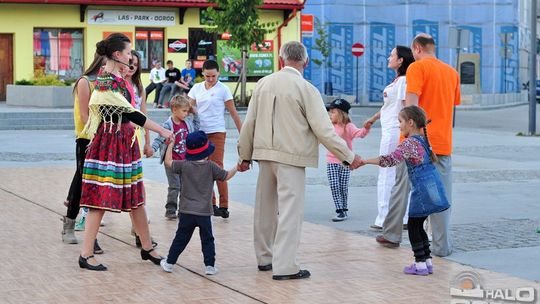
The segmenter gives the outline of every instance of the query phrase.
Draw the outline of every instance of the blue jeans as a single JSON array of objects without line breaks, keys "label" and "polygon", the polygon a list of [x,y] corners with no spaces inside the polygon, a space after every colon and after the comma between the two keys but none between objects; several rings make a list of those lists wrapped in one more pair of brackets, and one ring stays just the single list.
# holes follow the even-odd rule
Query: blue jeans
[{"label": "blue jeans", "polygon": [[169,102],[171,98],[175,95],[178,88],[178,86],[174,83],[164,83],[160,93],[158,103],[159,105],[163,105],[168,102]]},{"label": "blue jeans", "polygon": [[199,231],[204,259],[205,266],[215,266],[215,248],[214,239],[212,231],[211,216],[202,216],[180,213],[178,227],[175,237],[171,245],[167,259],[167,263],[174,264],[177,262],[179,256],[183,251],[189,242],[193,234],[195,228],[199,226]]}]

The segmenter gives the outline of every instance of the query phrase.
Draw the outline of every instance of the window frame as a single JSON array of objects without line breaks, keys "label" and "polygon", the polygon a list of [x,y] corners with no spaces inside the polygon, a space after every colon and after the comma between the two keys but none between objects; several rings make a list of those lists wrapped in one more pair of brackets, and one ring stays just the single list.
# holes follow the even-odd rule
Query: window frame
[{"label": "window frame", "polygon": [[[150,33],[153,32],[160,32],[162,33],[162,37],[161,41],[162,45],[162,52],[161,56],[162,66],[164,66],[165,55],[166,51],[165,50],[166,44],[165,39],[166,41],[165,32],[165,28],[138,27],[135,27],[134,44],[134,50],[138,52],[137,45],[138,47],[137,38],[137,32],[139,32],[143,31],[147,32],[147,40],[146,38],[147,43],[151,40],[150,37]],[[146,55],[145,53],[147,60],[148,58],[148,65],[147,67],[143,66],[141,68],[141,72],[145,73],[149,73],[153,67],[150,61],[151,56],[150,51],[150,49],[147,44]]]},{"label": "window frame", "polygon": [[[82,52],[79,59],[81,60],[80,65],[81,66],[80,73],[75,77],[66,76],[67,73],[63,75],[60,74],[60,71],[71,71],[74,69],[68,70],[63,70],[59,69],[52,73],[47,73],[46,67],[43,71],[43,75],[56,75],[60,80],[64,81],[73,81],[79,78],[83,74],[86,69],[85,64],[85,57],[86,53],[85,44],[85,28],[77,27],[32,27],[32,32],[33,40],[37,30],[40,33],[44,31],[49,32],[53,31],[57,31],[58,35],[62,33],[70,33],[77,32],[81,35],[80,40]],[[33,63],[32,72],[35,78],[36,74],[36,68],[35,57],[37,56],[50,57],[52,56],[36,55],[35,43],[32,48],[32,59]],[[60,38],[61,37],[57,36],[57,56],[58,56],[57,60],[60,67],[61,55]],[[49,46],[50,48],[50,41]]]}]

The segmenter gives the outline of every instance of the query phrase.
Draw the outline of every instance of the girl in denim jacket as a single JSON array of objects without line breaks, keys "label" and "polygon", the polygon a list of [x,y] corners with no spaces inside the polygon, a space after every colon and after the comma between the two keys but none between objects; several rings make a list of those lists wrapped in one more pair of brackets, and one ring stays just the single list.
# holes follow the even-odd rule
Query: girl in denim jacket
[{"label": "girl in denim jacket", "polygon": [[414,275],[427,275],[433,273],[433,267],[429,241],[423,225],[428,215],[446,210],[450,206],[440,176],[433,163],[438,161],[437,156],[432,151],[428,139],[426,125],[430,122],[426,120],[425,112],[416,106],[409,106],[401,110],[399,114],[400,131],[405,138],[391,154],[371,159],[363,160],[364,164],[372,164],[384,167],[391,167],[405,161],[408,169],[408,174],[411,184],[411,195],[409,209],[408,230],[409,238],[416,262],[404,268],[404,273]]}]

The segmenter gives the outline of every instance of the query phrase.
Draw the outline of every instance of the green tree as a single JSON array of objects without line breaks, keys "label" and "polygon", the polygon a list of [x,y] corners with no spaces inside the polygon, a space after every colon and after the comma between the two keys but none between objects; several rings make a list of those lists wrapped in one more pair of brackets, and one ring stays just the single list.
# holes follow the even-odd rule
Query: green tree
[{"label": "green tree", "polygon": [[209,2],[216,4],[216,8],[208,8],[208,16],[213,20],[214,26],[207,29],[212,32],[222,33],[226,32],[232,35],[228,43],[232,46],[242,51],[242,68],[240,76],[241,84],[241,102],[245,105],[246,95],[246,67],[247,49],[254,43],[258,45],[263,42],[266,34],[274,31],[277,22],[260,23],[257,6],[263,5],[263,0],[209,0]]},{"label": "green tree", "polygon": [[312,58],[311,61],[318,66],[323,66],[323,74],[327,78],[322,82],[325,84],[331,80],[330,73],[332,67],[332,63],[330,58],[331,52],[331,46],[329,40],[329,35],[326,29],[327,25],[326,23],[322,23],[317,17],[315,17],[314,24],[315,30],[317,34],[317,38],[314,39],[314,45],[312,49],[319,52],[321,55],[321,59]]}]

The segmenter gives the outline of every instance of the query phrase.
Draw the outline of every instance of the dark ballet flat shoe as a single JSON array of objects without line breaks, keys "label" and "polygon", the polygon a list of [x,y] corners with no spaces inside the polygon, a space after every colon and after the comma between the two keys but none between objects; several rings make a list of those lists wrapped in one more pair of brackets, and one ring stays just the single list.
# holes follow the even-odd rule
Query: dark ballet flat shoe
[{"label": "dark ballet flat shoe", "polygon": [[158,265],[160,265],[160,263],[163,258],[161,257],[157,258],[151,255],[150,253],[155,249],[153,248],[147,251],[143,249],[141,249],[141,256],[142,260],[149,260],[155,264]]},{"label": "dark ballet flat shoe", "polygon": [[89,270],[98,271],[106,271],[107,269],[107,267],[102,264],[96,265],[92,265],[88,263],[88,259],[92,258],[95,256],[91,255],[85,258],[81,256],[79,258],[79,264],[80,268],[84,268]]}]

